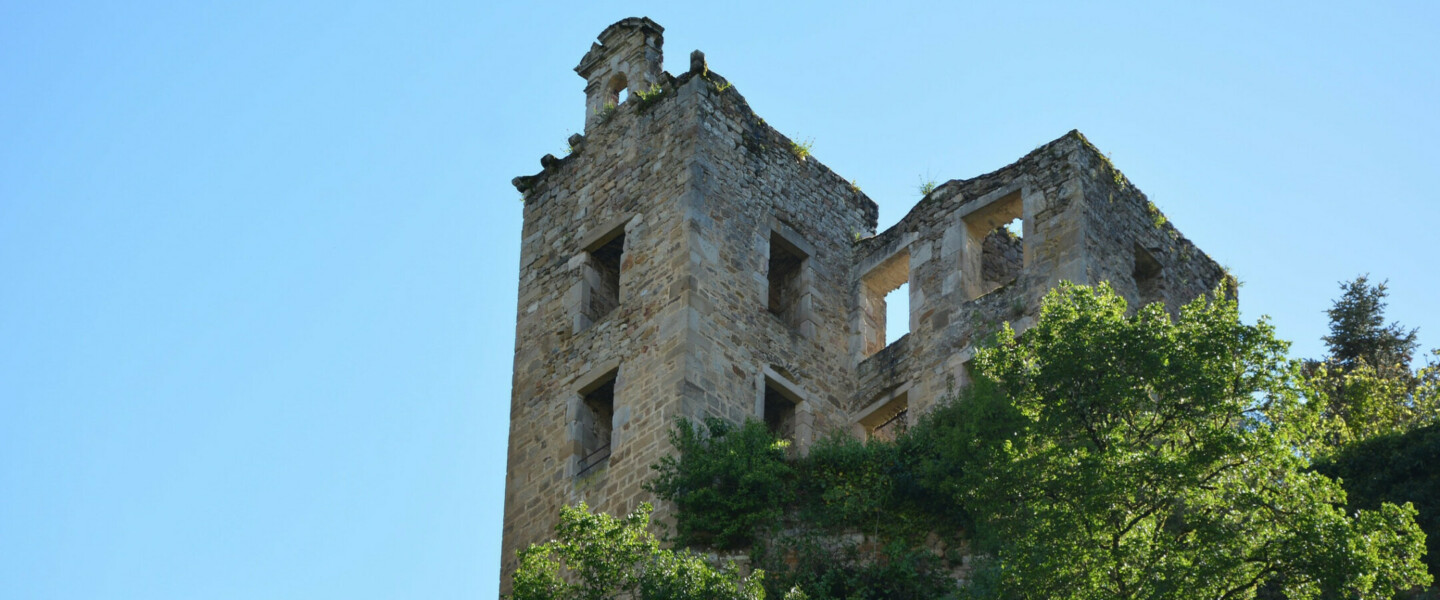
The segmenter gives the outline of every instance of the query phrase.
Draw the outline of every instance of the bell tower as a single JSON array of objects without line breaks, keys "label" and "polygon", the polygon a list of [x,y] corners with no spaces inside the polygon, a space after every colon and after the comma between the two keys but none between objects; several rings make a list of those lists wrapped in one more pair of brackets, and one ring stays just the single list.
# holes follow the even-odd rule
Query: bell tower
[{"label": "bell tower", "polygon": [[622,100],[622,92],[628,95],[640,91],[647,91],[661,82],[663,51],[663,27],[646,17],[631,17],[606,27],[574,70],[586,81],[586,129],[587,134],[603,112],[616,109]]}]

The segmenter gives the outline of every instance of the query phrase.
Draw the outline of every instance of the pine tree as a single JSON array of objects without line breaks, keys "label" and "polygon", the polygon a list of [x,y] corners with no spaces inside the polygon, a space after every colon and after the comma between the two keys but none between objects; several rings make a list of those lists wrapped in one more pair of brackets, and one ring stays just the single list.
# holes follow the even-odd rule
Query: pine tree
[{"label": "pine tree", "polygon": [[1398,323],[1385,324],[1386,282],[1370,285],[1367,275],[1361,275],[1352,281],[1341,283],[1342,295],[1327,312],[1330,319],[1330,334],[1322,338],[1329,348],[1328,362],[1331,369],[1346,372],[1352,371],[1363,363],[1373,367],[1380,376],[1411,378],[1410,364],[1418,344],[1416,328],[1407,330]]},{"label": "pine tree", "polygon": [[1323,361],[1312,361],[1306,365],[1324,425],[1324,441],[1333,448],[1381,435],[1406,431],[1434,421],[1440,408],[1435,386],[1427,383],[1436,378],[1433,364],[1417,374],[1411,371],[1411,362],[1418,345],[1416,329],[1407,329],[1396,322],[1386,324],[1384,312],[1387,293],[1385,281],[1372,285],[1365,274],[1341,284],[1342,294],[1327,312],[1330,318],[1330,334],[1323,337],[1330,353]]}]

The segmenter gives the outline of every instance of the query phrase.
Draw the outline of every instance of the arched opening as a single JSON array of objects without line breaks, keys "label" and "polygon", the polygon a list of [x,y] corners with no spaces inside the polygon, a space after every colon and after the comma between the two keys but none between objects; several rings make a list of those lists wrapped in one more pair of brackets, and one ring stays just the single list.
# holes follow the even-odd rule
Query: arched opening
[{"label": "arched opening", "polygon": [[622,72],[612,76],[606,86],[606,91],[605,104],[614,106],[618,106],[628,98],[628,82],[625,74]]}]

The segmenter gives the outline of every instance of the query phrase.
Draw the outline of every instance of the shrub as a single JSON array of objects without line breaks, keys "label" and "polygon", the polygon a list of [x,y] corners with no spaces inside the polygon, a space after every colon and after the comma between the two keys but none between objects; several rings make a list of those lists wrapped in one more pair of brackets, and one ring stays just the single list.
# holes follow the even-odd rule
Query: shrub
[{"label": "shrub", "polygon": [[777,523],[793,496],[794,468],[785,461],[785,442],[776,438],[762,423],[752,419],[738,427],[717,418],[708,418],[701,427],[682,418],[669,434],[670,441],[680,452],[678,457],[666,457],[653,467],[657,476],[645,486],[661,498],[675,503],[679,509],[676,520],[677,543],[728,550],[751,545],[758,529]]},{"label": "shrub", "polygon": [[806,140],[792,140],[790,146],[791,153],[798,159],[805,160],[811,155],[811,150],[813,146],[813,138]]}]

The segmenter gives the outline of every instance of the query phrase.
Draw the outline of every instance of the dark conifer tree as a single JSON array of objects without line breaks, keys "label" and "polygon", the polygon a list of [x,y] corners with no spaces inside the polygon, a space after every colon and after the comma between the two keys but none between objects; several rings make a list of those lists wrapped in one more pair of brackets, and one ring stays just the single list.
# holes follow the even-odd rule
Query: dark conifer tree
[{"label": "dark conifer tree", "polygon": [[1342,295],[1327,312],[1330,319],[1330,333],[1322,338],[1330,349],[1327,362],[1332,370],[1338,370],[1342,373],[1352,371],[1362,363],[1372,366],[1380,376],[1411,378],[1410,367],[1414,352],[1418,346],[1416,329],[1406,329],[1398,323],[1385,324],[1386,281],[1371,286],[1367,275],[1361,275],[1352,281],[1341,283]]}]

